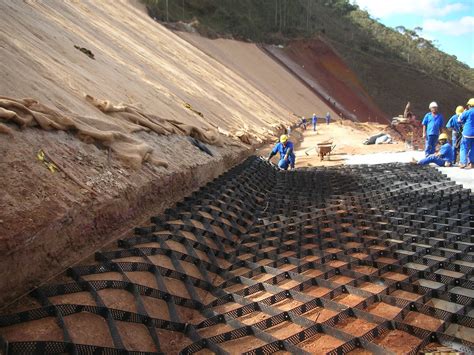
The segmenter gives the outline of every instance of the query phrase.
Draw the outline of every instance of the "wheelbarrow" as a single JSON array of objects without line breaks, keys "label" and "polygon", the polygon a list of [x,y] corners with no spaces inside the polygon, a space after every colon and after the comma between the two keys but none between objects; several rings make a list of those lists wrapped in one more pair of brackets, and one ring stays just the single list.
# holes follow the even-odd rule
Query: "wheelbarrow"
[{"label": "wheelbarrow", "polygon": [[327,140],[320,143],[319,144],[318,142],[316,147],[312,147],[306,150],[305,153],[308,157],[310,151],[314,149],[317,151],[322,161],[327,154],[329,159],[329,154],[335,149],[336,145],[333,145],[333,141],[331,140]]},{"label": "wheelbarrow", "polygon": [[322,143],[318,143],[317,146],[318,151],[321,161],[323,161],[325,156],[328,156],[328,160],[330,160],[330,153],[334,150],[336,146],[331,143],[333,142],[324,142]]}]

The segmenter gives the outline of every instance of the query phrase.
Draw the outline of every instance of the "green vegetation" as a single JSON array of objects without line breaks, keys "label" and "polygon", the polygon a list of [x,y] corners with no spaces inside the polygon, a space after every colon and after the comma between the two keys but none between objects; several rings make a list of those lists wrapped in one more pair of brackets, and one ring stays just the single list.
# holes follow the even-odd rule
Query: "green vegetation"
[{"label": "green vegetation", "polygon": [[141,0],[147,5],[150,15],[161,21],[175,22],[180,21],[188,22],[194,19],[199,21],[198,31],[209,37],[226,36],[230,35],[237,39],[269,43],[283,43],[294,38],[310,38],[316,35],[324,35],[344,56],[347,51],[355,51],[402,65],[407,65],[424,73],[464,87],[470,91],[474,91],[474,70],[451,55],[445,53],[436,48],[435,44],[419,35],[420,27],[412,30],[401,26],[394,29],[385,26],[369,16],[367,12],[360,9],[346,0]]}]

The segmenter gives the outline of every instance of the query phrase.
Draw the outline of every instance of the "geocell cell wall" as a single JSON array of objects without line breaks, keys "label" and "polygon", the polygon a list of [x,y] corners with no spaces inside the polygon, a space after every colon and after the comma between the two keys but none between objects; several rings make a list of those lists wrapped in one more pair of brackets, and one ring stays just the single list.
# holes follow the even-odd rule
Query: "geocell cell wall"
[{"label": "geocell cell wall", "polygon": [[281,172],[260,158],[252,157],[208,184],[162,215],[152,219],[153,225],[136,229],[136,235],[118,242],[119,250],[97,253],[95,265],[73,267],[67,272],[72,282],[42,287],[31,294],[30,310],[0,317],[3,346],[10,353],[90,353],[95,351],[117,354],[124,349],[137,352],[188,353],[200,352],[261,354],[284,350],[294,353],[346,353],[359,348],[374,353],[415,353],[430,344],[441,344],[469,353],[473,348],[473,249],[474,211],[471,192],[452,182],[433,168],[398,164],[309,169]]}]

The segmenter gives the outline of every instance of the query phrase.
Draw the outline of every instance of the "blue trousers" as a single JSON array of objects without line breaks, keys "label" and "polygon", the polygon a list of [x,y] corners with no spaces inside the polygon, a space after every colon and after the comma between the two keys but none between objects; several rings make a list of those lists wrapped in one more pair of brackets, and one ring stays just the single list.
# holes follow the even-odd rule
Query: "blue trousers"
[{"label": "blue trousers", "polygon": [[453,158],[452,164],[455,164],[456,162],[458,149],[456,148],[457,136],[456,132],[454,130],[452,133],[452,148],[454,153]]},{"label": "blue trousers", "polygon": [[466,165],[469,163],[474,164],[474,138],[471,138],[463,137],[461,141],[460,152],[460,163],[464,165]]},{"label": "blue trousers", "polygon": [[293,168],[294,168],[294,163],[295,165],[294,159],[291,158],[291,157],[287,160],[286,161],[283,157],[279,160],[278,165],[278,167],[283,170],[287,170],[290,166]]},{"label": "blue trousers", "polygon": [[436,143],[437,145],[439,135],[429,135],[426,137],[425,148],[425,156],[428,156],[435,153]]},{"label": "blue trousers", "polygon": [[315,123],[313,123],[313,131],[316,131],[316,128],[317,124]]},{"label": "blue trousers", "polygon": [[434,163],[441,167],[445,166],[445,163],[448,161],[434,155],[430,155],[426,157],[418,162],[418,164],[423,165],[427,165],[431,163]]}]

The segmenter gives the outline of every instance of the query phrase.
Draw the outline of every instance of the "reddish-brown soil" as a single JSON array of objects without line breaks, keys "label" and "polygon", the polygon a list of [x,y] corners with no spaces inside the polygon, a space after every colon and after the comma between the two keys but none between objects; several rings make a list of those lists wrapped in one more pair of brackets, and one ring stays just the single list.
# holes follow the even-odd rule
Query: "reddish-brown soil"
[{"label": "reddish-brown soil", "polygon": [[75,314],[65,317],[64,320],[66,325],[70,330],[73,341],[80,344],[83,343],[109,347],[113,346],[112,338],[110,334],[108,326],[104,318],[94,314],[84,312],[82,313]]},{"label": "reddish-brown soil", "polygon": [[332,300],[339,303],[349,307],[353,307],[364,301],[364,298],[353,294],[342,294]]},{"label": "reddish-brown soil", "polygon": [[54,318],[45,318],[29,322],[25,327],[25,324],[19,324],[6,327],[2,329],[2,336],[12,342],[15,341],[22,341],[25,339],[37,340],[48,341],[46,340],[55,341],[63,341],[63,333],[61,329]]},{"label": "reddish-brown soil", "polygon": [[387,349],[396,353],[407,353],[419,346],[422,340],[405,332],[398,330],[392,330],[382,337],[373,341],[383,347]]},{"label": "reddish-brown soil", "polygon": [[414,326],[432,331],[436,331],[443,323],[443,321],[437,318],[432,317],[421,313],[415,312],[411,312],[405,317],[404,321],[405,323],[410,324]]},{"label": "reddish-brown soil", "polygon": [[362,284],[360,287],[361,289],[372,293],[377,294],[381,292],[387,288],[387,287],[383,285],[379,285],[367,282],[367,283]]},{"label": "reddish-brown soil", "polygon": [[266,330],[268,333],[280,340],[282,340],[291,336],[305,329],[303,327],[291,322],[284,322],[277,325]]},{"label": "reddish-brown soil", "polygon": [[334,316],[338,314],[338,312],[325,308],[316,308],[306,313],[304,313],[304,317],[305,317],[311,320],[316,321],[319,323],[321,323]]},{"label": "reddish-brown soil", "polygon": [[359,337],[365,334],[377,326],[376,324],[370,323],[362,319],[354,318],[346,318],[346,319],[338,323],[336,327],[349,334]]},{"label": "reddish-brown soil", "polygon": [[124,346],[132,351],[145,351],[152,352],[157,350],[149,333],[147,329],[144,325],[140,324],[133,324],[130,326],[129,324],[122,322],[117,322],[117,326],[119,333],[123,340]]},{"label": "reddish-brown soil", "polygon": [[365,90],[355,74],[334,50],[331,46],[319,39],[292,41],[286,48],[282,50],[275,47],[266,47],[266,49],[276,56],[280,61],[286,65],[310,87],[312,86],[333,109],[343,117],[363,122],[378,122],[387,123],[388,115],[378,108]]},{"label": "reddish-brown soil", "polygon": [[395,297],[410,301],[415,301],[419,300],[422,296],[421,295],[406,291],[402,290],[397,290],[393,292],[390,295]]},{"label": "reddish-brown soil", "polygon": [[324,354],[343,344],[342,341],[329,335],[323,334],[319,334],[299,344],[302,349],[313,354]]},{"label": "reddish-brown soil", "polygon": [[379,302],[372,305],[367,308],[367,311],[376,315],[387,319],[391,319],[395,318],[396,314],[397,316],[401,310],[400,308],[387,304],[383,302]]},{"label": "reddish-brown soil", "polygon": [[220,344],[223,349],[228,352],[232,354],[242,353],[261,346],[266,344],[265,342],[253,336],[248,336],[233,340]]}]

